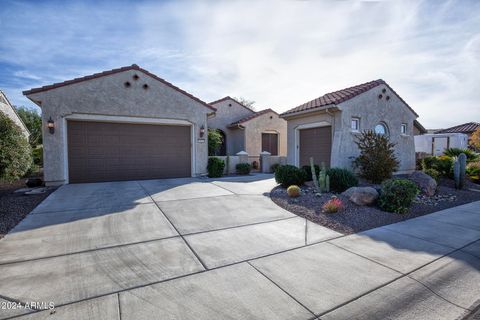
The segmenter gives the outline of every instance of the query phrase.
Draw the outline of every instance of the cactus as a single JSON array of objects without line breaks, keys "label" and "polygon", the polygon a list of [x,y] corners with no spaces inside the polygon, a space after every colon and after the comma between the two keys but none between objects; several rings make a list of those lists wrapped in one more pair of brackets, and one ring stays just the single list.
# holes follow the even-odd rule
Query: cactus
[{"label": "cactus", "polygon": [[321,193],[321,190],[319,184],[319,179],[316,175],[316,173],[314,165],[314,161],[313,157],[310,157],[310,162],[312,178],[316,192],[319,193]]},{"label": "cactus", "polygon": [[453,165],[454,177],[455,182],[455,186],[458,190],[463,188],[465,183],[466,169],[466,156],[463,152],[457,157],[455,157]]},{"label": "cactus", "polygon": [[319,174],[318,181],[320,192],[330,192],[330,177],[327,175],[325,165],[322,161],[321,170]]}]

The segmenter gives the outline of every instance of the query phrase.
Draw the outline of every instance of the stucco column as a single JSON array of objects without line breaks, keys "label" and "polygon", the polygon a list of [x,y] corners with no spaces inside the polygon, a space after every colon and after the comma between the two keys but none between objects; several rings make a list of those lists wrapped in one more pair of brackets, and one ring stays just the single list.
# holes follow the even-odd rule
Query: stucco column
[{"label": "stucco column", "polygon": [[271,169],[270,161],[271,153],[270,153],[266,151],[262,151],[260,154],[260,162],[261,168],[260,168],[262,173],[268,173],[271,171],[270,167]]},{"label": "stucco column", "polygon": [[241,151],[236,154],[239,158],[239,163],[248,163],[248,153],[244,151]]}]

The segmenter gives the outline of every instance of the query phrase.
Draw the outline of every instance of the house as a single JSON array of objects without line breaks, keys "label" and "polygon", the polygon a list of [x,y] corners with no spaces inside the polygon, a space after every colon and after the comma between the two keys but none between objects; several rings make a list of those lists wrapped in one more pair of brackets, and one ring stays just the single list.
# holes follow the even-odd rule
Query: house
[{"label": "house", "polygon": [[474,122],[468,122],[470,123],[466,123],[452,127],[435,131],[436,134],[457,133],[462,133],[467,135],[469,140],[470,139],[472,134],[479,128],[480,128],[480,123]]},{"label": "house", "polygon": [[44,157],[44,178],[47,185],[58,185],[68,183],[183,177],[195,176],[206,172],[208,153],[206,130],[208,129],[207,118],[214,115],[214,107],[144,69],[135,65],[128,66],[22,92],[42,109]]},{"label": "house", "polygon": [[19,127],[26,138],[30,137],[30,132],[17,113],[14,107],[12,106],[4,92],[0,90],[0,111],[8,117]]},{"label": "house", "polygon": [[271,109],[262,110],[257,112],[241,104],[231,97],[228,96],[210,103],[217,110],[215,116],[208,119],[208,126],[219,130],[223,137],[223,144],[218,155],[234,155],[241,151],[247,152],[250,157],[255,158],[259,156],[262,151],[266,151],[274,155],[286,156],[287,150],[287,122],[278,116],[280,115]]},{"label": "house", "polygon": [[414,136],[426,134],[428,133],[428,131],[419,121],[415,120],[414,119],[413,128],[413,132]]},{"label": "house", "polygon": [[378,133],[388,135],[391,141],[395,144],[396,155],[400,162],[398,173],[408,173],[413,171],[415,167],[414,122],[418,116],[416,112],[383,80],[377,80],[329,93],[284,112],[280,116],[288,121],[288,150],[287,163],[299,166],[308,165],[311,156],[317,164],[323,162],[328,166],[335,167],[352,168],[352,161],[359,155],[359,151],[354,141],[361,131],[368,130],[373,130]]}]

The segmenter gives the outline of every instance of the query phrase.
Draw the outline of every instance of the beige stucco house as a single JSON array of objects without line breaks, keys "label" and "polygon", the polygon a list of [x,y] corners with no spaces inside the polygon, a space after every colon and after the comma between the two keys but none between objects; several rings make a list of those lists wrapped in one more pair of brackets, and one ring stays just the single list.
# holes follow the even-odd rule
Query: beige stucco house
[{"label": "beige stucco house", "polygon": [[22,132],[26,138],[28,138],[30,134],[26,126],[18,115],[14,107],[12,106],[4,92],[0,90],[0,111],[13,121],[22,131]]},{"label": "beige stucco house", "polygon": [[213,116],[215,108],[144,69],[133,65],[88,76],[25,91],[25,95],[42,109],[44,156],[44,178],[47,185],[56,185],[68,183],[162,178],[195,176],[206,172],[208,153],[207,141],[208,117]]},{"label": "beige stucco house", "polygon": [[352,161],[359,155],[359,150],[354,142],[357,135],[363,130],[372,130],[389,136],[391,141],[395,144],[396,155],[400,162],[398,173],[408,173],[413,171],[415,167],[414,122],[418,116],[414,110],[383,80],[377,80],[327,94],[282,113],[280,116],[288,122],[288,163],[299,166],[308,164],[310,156],[314,158],[316,163],[323,162],[327,165],[333,167],[352,168]]},{"label": "beige stucco house", "polygon": [[219,129],[224,139],[224,143],[218,155],[234,155],[241,151],[246,151],[250,157],[258,157],[262,151],[266,151],[275,156],[286,156],[287,150],[287,122],[278,116],[280,115],[271,109],[267,109],[256,112],[238,102],[234,99],[228,96],[210,103],[216,110],[215,116],[208,119],[209,128]]}]

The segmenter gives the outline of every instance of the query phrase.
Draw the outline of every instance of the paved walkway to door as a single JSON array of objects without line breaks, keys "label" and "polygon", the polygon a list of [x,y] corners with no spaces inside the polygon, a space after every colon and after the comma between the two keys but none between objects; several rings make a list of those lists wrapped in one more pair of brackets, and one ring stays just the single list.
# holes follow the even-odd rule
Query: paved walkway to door
[{"label": "paved walkway to door", "polygon": [[37,319],[356,319],[455,319],[463,317],[480,304],[480,202],[470,204],[349,236],[345,236],[296,216],[276,206],[268,197],[268,193],[276,184],[270,175],[261,175],[213,180],[189,179],[156,180],[67,185],[57,189],[0,242],[0,307],[12,301],[23,303],[42,302],[56,304],[55,312],[18,309],[0,310],[0,318]]}]

